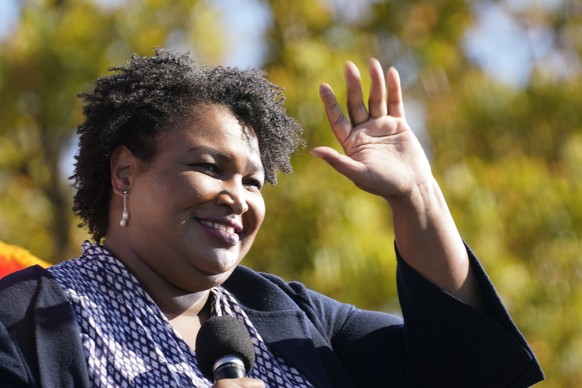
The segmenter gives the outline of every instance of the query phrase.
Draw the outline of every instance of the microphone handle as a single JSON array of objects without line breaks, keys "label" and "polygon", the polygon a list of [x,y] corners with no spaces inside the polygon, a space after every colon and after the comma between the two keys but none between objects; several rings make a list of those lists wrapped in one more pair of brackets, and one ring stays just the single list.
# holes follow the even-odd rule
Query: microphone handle
[{"label": "microphone handle", "polygon": [[227,356],[219,358],[214,364],[213,366],[213,370],[214,382],[222,379],[230,379],[241,378],[246,376],[246,372],[244,363],[239,357],[235,356]]}]

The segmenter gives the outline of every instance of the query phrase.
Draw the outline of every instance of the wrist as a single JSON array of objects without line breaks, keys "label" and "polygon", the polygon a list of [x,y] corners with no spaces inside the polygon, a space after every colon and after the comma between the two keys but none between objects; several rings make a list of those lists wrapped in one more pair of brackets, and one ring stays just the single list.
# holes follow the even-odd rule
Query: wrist
[{"label": "wrist", "polygon": [[393,215],[396,219],[401,218],[408,220],[416,220],[422,226],[427,226],[431,218],[435,218],[440,219],[443,215],[443,211],[446,215],[449,213],[447,205],[441,190],[435,179],[432,177],[421,184],[415,186],[405,195],[398,198],[391,198],[387,200],[392,210]]}]

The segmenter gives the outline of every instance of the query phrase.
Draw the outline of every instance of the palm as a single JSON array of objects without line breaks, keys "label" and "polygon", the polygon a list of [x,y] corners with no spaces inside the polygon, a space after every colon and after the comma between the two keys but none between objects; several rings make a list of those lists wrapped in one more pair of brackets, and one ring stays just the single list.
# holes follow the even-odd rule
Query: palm
[{"label": "palm", "polygon": [[363,102],[360,78],[356,67],[349,63],[346,69],[346,79],[348,87],[348,108],[349,120],[343,113],[331,88],[325,84],[320,87],[320,95],[333,131],[346,155],[340,154],[331,148],[319,147],[313,150],[314,154],[322,158],[364,190],[391,200],[407,196],[416,186],[424,184],[431,178],[430,166],[418,141],[405,120],[399,78],[395,69],[390,69],[387,74],[387,89],[381,67],[377,61],[372,60],[370,66],[372,85],[367,110]]}]

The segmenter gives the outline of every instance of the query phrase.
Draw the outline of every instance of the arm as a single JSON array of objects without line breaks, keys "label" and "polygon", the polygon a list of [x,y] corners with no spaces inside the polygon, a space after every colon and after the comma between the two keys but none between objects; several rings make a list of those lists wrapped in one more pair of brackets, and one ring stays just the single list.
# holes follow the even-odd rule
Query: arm
[{"label": "arm", "polygon": [[29,377],[28,372],[21,361],[22,361],[20,355],[16,349],[2,321],[0,321],[0,387],[24,387],[33,385],[29,383]]},{"label": "arm", "polygon": [[320,88],[320,95],[333,131],[346,154],[341,154],[329,147],[318,147],[312,150],[313,155],[321,158],[364,190],[382,197],[388,202],[392,210],[396,244],[401,255],[408,264],[435,285],[474,307],[480,307],[480,297],[465,248],[439,187],[432,175],[431,168],[419,142],[406,121],[399,77],[394,67],[388,70],[385,77],[378,61],[373,58],[370,62],[370,74],[372,82],[367,109],[363,101],[360,75],[356,65],[347,63],[345,74],[348,90],[347,108],[349,119],[345,116],[330,86],[324,83]]},{"label": "arm", "polygon": [[[528,386],[544,378],[531,350],[509,317],[490,282],[475,258],[464,245],[422,148],[406,121],[398,73],[392,67],[387,71],[385,80],[380,64],[373,58],[370,62],[371,88],[367,109],[363,101],[360,75],[356,66],[348,62],[346,69],[348,119],[343,113],[331,88],[324,83],[320,88],[320,95],[333,131],[344,151],[344,155],[328,147],[317,147],[312,152],[351,180],[361,189],[384,198],[391,207],[398,255],[398,288],[404,319],[400,334],[391,325],[381,329],[369,326],[370,314],[356,309],[337,336],[335,350],[359,379],[374,378],[365,362],[371,354],[382,357],[381,365],[390,365],[386,355],[395,352],[392,363],[398,365],[393,385],[398,386],[411,381],[428,386]],[[378,384],[387,376],[381,374]]]},{"label": "arm", "polygon": [[0,387],[23,386],[89,387],[85,360],[73,309],[69,303],[66,295],[48,271],[38,266],[33,266],[4,277],[0,283]]}]

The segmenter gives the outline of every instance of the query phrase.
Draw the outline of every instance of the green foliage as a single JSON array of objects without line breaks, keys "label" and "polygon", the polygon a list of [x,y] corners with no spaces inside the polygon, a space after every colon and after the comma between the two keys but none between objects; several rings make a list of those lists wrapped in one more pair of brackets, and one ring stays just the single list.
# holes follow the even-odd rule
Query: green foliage
[{"label": "green foliage", "polygon": [[[582,96],[580,64],[582,21],[575,0],[562,0],[552,9],[542,9],[537,2],[519,8],[506,6],[523,24],[549,30],[558,54],[570,59],[570,72],[558,76],[543,66],[552,58],[540,58],[525,89],[517,89],[499,83],[469,61],[462,48],[464,35],[475,21],[469,3],[461,0],[421,1],[262,1],[272,12],[272,22],[266,35],[267,55],[264,66],[272,81],[286,87],[288,109],[304,126],[308,146],[336,145],[317,97],[318,84],[328,82],[345,99],[342,66],[349,58],[360,66],[366,86],[366,58],[376,55],[384,65],[396,65],[402,76],[406,100],[421,103],[425,115],[427,146],[436,173],[464,237],[481,259],[512,314],[539,357],[548,376],[547,387],[574,387],[582,385],[582,262],[580,258],[582,223]],[[118,8],[104,8],[89,0],[69,1],[24,1],[19,27],[0,47],[0,239],[23,246],[47,261],[74,256],[83,237],[70,213],[70,191],[58,167],[81,115],[75,95],[90,88],[90,82],[112,65],[124,62],[131,53],[149,54],[157,46],[168,45],[192,49],[197,57],[216,64],[222,61],[229,46],[220,33],[227,27],[211,1],[175,0],[170,7],[165,1],[122,2]],[[363,307],[394,311],[398,309],[394,281],[395,261],[389,209],[383,201],[363,193],[305,150],[294,156],[295,174],[281,177],[279,185],[263,189],[268,208],[265,225],[245,263],[290,279],[298,279],[331,296]]]},{"label": "green foliage", "polygon": [[196,54],[204,58],[219,57],[221,47],[217,32],[221,26],[215,23],[216,12],[198,12],[197,2],[188,0],[174,1],[171,8],[161,1],[129,2],[122,8],[104,8],[89,0],[77,1],[35,1],[23,2],[20,23],[12,35],[1,44],[0,81],[0,116],[2,120],[0,131],[0,185],[2,192],[0,203],[0,238],[26,247],[39,256],[51,261],[78,254],[78,239],[87,237],[76,229],[77,220],[71,219],[71,191],[59,168],[60,161],[70,145],[75,126],[81,121],[80,107],[76,95],[91,88],[94,79],[104,74],[110,66],[125,62],[132,53],[151,54],[155,47],[163,46],[172,39],[176,45],[190,39],[204,42],[197,47]]}]

